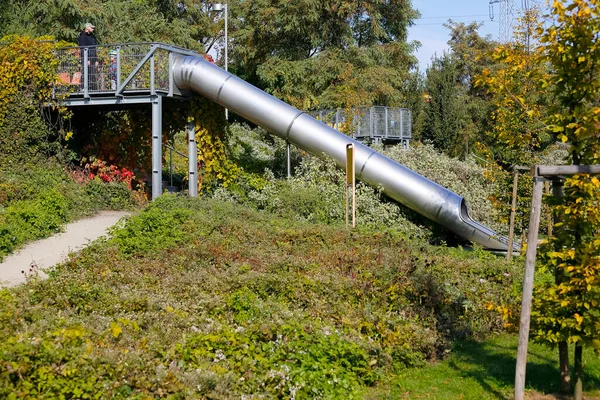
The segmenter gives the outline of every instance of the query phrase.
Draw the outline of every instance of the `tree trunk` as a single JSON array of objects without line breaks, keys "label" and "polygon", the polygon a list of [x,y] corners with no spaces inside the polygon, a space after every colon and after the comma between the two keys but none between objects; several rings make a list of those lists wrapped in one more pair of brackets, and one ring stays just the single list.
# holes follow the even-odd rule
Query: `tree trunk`
[{"label": "tree trunk", "polygon": [[559,355],[560,381],[560,393],[566,395],[570,393],[570,384],[569,363],[568,344],[565,340],[558,343]]},{"label": "tree trunk", "polygon": [[[559,356],[560,381],[559,386],[560,394],[569,394],[570,390],[571,382],[569,370],[569,364],[568,343],[565,341],[558,342]],[[553,180],[552,185],[553,197],[562,198],[564,194],[563,184],[562,180]],[[558,286],[564,279],[564,275],[560,269],[556,269],[555,274],[555,282]],[[556,223],[560,222],[560,218],[556,216],[555,224]]]},{"label": "tree trunk", "polygon": [[574,400],[583,400],[583,381],[582,383],[583,375],[583,369],[582,358],[583,348],[578,342],[575,347],[574,366],[575,377],[575,381]]}]

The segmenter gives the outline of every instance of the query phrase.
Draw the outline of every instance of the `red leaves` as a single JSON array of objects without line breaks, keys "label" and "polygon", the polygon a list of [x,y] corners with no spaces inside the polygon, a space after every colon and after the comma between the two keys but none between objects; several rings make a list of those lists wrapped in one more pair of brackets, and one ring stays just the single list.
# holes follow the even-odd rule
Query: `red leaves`
[{"label": "red leaves", "polygon": [[92,163],[86,163],[84,168],[91,181],[97,176],[104,182],[108,183],[113,182],[124,182],[130,190],[132,187],[132,182],[135,178],[134,173],[126,168],[120,168],[115,165],[108,165],[107,162],[99,159],[93,159]]}]

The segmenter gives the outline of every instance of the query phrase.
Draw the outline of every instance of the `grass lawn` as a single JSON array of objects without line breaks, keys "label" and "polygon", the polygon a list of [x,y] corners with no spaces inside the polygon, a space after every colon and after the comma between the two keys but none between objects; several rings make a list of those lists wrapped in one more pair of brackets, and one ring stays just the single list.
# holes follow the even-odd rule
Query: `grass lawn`
[{"label": "grass lawn", "polygon": [[[481,342],[470,341],[457,344],[447,359],[442,362],[429,365],[423,368],[408,369],[399,374],[391,384],[391,389],[384,393],[376,393],[375,398],[445,399],[513,399],[514,376],[518,339],[516,335],[503,334]],[[558,358],[557,351],[535,343],[530,343],[526,380],[526,397],[533,399],[552,399],[556,397],[551,394],[558,392]],[[584,396],[588,399],[600,399],[600,359],[592,351],[584,350]]]}]

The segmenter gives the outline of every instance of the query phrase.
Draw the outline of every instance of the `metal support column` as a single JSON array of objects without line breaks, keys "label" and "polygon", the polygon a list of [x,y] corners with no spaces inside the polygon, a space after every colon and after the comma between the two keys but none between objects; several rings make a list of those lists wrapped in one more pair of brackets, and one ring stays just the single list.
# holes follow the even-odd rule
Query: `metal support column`
[{"label": "metal support column", "polygon": [[89,66],[90,60],[88,51],[88,47],[83,47],[83,94],[86,99],[90,97],[89,94],[90,68],[90,64]]},{"label": "metal support column", "polygon": [[[404,110],[401,109],[400,112],[400,136],[403,141],[404,139],[404,123],[403,118]],[[407,148],[409,147],[407,146],[406,146]]]},{"label": "metal support column", "polygon": [[162,96],[154,96],[152,102],[152,199],[154,200],[160,197],[162,193]]},{"label": "metal support column", "polygon": [[189,189],[189,193],[190,197],[197,197],[198,193],[198,173],[197,168],[198,162],[197,149],[197,145],[195,135],[195,126],[194,122],[189,122],[187,127],[188,133],[188,171]]},{"label": "metal support column", "polygon": [[291,177],[291,149],[290,144],[288,141],[286,145],[287,155],[287,178],[290,179]]},{"label": "metal support column", "polygon": [[388,117],[388,107],[386,107],[384,108],[385,122],[385,134],[386,140],[388,137],[388,122],[389,124]]}]

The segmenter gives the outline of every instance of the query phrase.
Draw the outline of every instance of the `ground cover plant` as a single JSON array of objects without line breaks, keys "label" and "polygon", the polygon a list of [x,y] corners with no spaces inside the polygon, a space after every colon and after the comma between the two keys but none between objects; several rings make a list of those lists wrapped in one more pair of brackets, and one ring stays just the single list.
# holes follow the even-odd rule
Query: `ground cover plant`
[{"label": "ground cover plant", "polygon": [[139,398],[151,397],[250,398],[361,398],[395,374],[443,357],[456,339],[481,337],[503,328],[499,315],[486,307],[492,300],[510,303],[521,286],[519,268],[488,252],[434,247],[394,230],[374,230],[367,228],[349,231],[341,224],[323,225],[276,215],[228,201],[165,196],[114,231],[113,239],[96,243],[56,269],[46,281],[32,279],[21,287],[0,290],[0,398],[93,397]]},{"label": "ground cover plant", "polygon": [[125,182],[106,182],[99,176],[92,180],[89,174],[82,171],[78,173],[70,172],[58,163],[51,161],[38,164],[23,164],[18,168],[13,167],[0,169],[0,260],[24,243],[49,236],[60,231],[66,223],[95,213],[104,209],[117,209],[132,208],[135,204],[134,197]]}]

